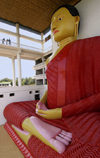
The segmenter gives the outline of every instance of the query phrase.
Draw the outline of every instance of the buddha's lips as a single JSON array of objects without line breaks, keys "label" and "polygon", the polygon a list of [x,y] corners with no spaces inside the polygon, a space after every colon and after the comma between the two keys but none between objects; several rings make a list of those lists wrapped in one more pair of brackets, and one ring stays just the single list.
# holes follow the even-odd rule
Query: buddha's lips
[{"label": "buddha's lips", "polygon": [[53,33],[53,35],[58,32],[59,32],[59,30],[55,30]]}]

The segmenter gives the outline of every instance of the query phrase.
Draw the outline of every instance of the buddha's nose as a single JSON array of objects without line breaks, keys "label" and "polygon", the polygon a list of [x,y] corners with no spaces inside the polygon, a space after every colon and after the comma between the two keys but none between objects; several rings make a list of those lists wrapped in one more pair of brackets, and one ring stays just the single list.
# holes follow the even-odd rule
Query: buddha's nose
[{"label": "buddha's nose", "polygon": [[54,31],[57,27],[56,26],[52,26],[52,31]]}]

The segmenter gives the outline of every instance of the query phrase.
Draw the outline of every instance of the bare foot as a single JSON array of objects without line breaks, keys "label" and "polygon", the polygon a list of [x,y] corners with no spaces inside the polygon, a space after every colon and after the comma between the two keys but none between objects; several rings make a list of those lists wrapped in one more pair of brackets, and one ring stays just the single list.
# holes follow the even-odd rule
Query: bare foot
[{"label": "bare foot", "polygon": [[35,136],[47,145],[49,146],[61,154],[62,153],[66,150],[66,146],[70,145],[69,144],[70,141],[71,143],[72,135],[72,134],[63,130],[61,130],[61,129],[47,123],[46,123],[38,118],[33,116],[25,120],[24,121],[22,124],[22,128],[27,131],[31,133],[31,134]]}]

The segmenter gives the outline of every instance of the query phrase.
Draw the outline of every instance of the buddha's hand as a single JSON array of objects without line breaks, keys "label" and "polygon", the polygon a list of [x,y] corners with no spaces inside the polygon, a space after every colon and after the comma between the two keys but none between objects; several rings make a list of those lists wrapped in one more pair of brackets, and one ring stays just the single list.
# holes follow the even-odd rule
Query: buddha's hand
[{"label": "buddha's hand", "polygon": [[36,105],[36,109],[47,110],[48,110],[45,104],[39,101]]},{"label": "buddha's hand", "polygon": [[62,117],[62,109],[61,108],[57,108],[55,109],[49,109],[51,110],[47,109],[47,110],[36,109],[36,113],[40,116],[46,119],[61,119]]}]

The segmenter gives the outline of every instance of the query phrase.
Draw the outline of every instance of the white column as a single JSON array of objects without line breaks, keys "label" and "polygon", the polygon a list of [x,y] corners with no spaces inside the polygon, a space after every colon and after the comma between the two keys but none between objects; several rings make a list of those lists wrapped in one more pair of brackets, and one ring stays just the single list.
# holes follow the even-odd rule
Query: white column
[{"label": "white column", "polygon": [[21,65],[20,52],[17,53],[17,58],[18,70],[18,86],[21,86]]},{"label": "white column", "polygon": [[43,85],[45,85],[45,79],[43,77]]},{"label": "white column", "polygon": [[[43,77],[43,86],[45,83],[45,79]],[[44,67],[43,69],[43,75],[44,73]]]},{"label": "white column", "polygon": [[19,28],[19,24],[16,24],[16,28],[17,38],[17,47],[20,47],[20,41]]},{"label": "white column", "polygon": [[12,69],[13,81],[13,87],[17,86],[16,85],[15,74],[15,60],[13,56],[12,61]]},{"label": "white column", "polygon": [[44,57],[42,57],[42,62],[44,62]]},{"label": "white column", "polygon": [[43,72],[43,75],[45,73],[44,68],[43,66],[43,70],[42,68]]},{"label": "white column", "polygon": [[37,85],[37,80],[35,78],[35,85]]},{"label": "white column", "polygon": [[43,35],[45,34],[41,33],[41,37],[42,43],[42,52],[44,52],[44,41],[43,43],[44,39],[43,41]]}]

